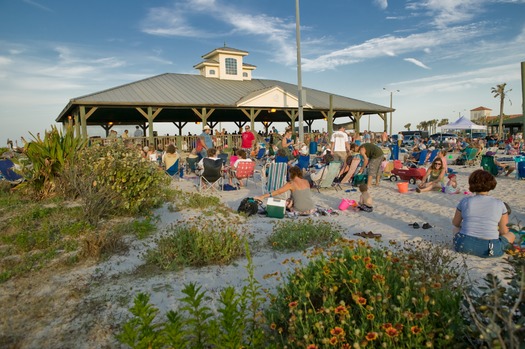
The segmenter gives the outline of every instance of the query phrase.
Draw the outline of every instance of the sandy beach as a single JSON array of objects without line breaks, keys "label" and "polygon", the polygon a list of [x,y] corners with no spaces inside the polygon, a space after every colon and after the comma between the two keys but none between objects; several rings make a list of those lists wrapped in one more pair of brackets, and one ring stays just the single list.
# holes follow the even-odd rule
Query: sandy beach
[{"label": "sandy beach", "polygon": [[[104,348],[117,346],[114,337],[117,323],[124,321],[129,314],[128,309],[135,295],[140,292],[150,293],[152,301],[163,313],[176,307],[183,285],[192,282],[198,283],[212,296],[226,285],[240,286],[247,275],[245,259],[225,266],[212,266],[198,269],[188,268],[178,272],[146,273],[136,273],[137,268],[144,264],[143,255],[146,250],[154,246],[157,238],[171,225],[199,217],[199,212],[182,208],[174,213],[166,205],[155,212],[159,218],[157,234],[145,240],[129,242],[132,246],[125,255],[118,255],[98,264],[86,263],[73,269],[55,271],[49,279],[27,278],[9,281],[1,286],[0,303],[8,305],[4,312],[9,317],[1,323],[1,329],[18,337],[23,333],[19,348],[55,347],[60,348]],[[396,183],[384,180],[370,191],[374,201],[374,211],[370,213],[350,210],[339,211],[339,215],[319,216],[313,219],[333,221],[343,227],[345,237],[356,239],[352,234],[363,231],[371,231],[382,234],[382,241],[426,241],[437,244],[443,244],[452,252],[452,218],[457,204],[466,195],[468,175],[478,167],[449,166],[456,171],[461,194],[445,194],[440,192],[416,193],[412,184],[408,193],[399,193]],[[253,233],[252,240],[261,242],[252,252],[256,277],[263,288],[273,289],[277,282],[275,278],[263,278],[268,274],[276,272],[285,273],[289,266],[282,263],[287,258],[303,258],[302,253],[276,253],[263,244],[277,219],[256,215],[246,219],[242,231]],[[521,224],[525,221],[525,203],[522,198],[525,181],[516,180],[513,173],[510,177],[497,176],[498,184],[492,195],[505,201],[512,207],[510,222]],[[503,276],[506,258],[486,259],[457,255],[460,259],[465,258],[471,279],[478,280],[490,272]],[[343,186],[343,190],[325,189],[312,191],[316,205],[336,210],[342,198],[358,200],[359,192],[349,190],[351,186]],[[261,195],[260,182],[256,180],[241,190],[216,193],[226,206],[236,210],[242,198]],[[196,179],[186,177],[180,181],[173,181],[171,186],[189,192],[196,192]],[[48,305],[42,308],[42,313],[30,319],[25,315],[28,309],[45,301]],[[415,222],[431,224],[431,229],[415,229],[408,225]],[[18,286],[22,282],[28,285],[22,291]]]}]

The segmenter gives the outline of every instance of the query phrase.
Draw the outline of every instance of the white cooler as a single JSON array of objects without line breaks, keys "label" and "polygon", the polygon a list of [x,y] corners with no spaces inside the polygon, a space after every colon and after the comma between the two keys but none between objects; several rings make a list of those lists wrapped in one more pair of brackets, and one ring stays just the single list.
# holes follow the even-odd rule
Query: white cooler
[{"label": "white cooler", "polygon": [[270,197],[271,198],[268,198],[266,209],[268,218],[269,217],[280,218],[283,218],[285,214],[286,206],[286,201],[287,200]]}]

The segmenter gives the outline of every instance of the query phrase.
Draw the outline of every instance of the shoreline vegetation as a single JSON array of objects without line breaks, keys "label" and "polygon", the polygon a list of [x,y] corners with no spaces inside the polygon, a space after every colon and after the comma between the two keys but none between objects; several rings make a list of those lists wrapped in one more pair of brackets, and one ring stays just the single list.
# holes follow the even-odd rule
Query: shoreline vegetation
[{"label": "shoreline vegetation", "polygon": [[[120,347],[143,348],[361,348],[484,347],[519,348],[525,342],[524,322],[525,254],[516,252],[499,260],[483,261],[451,252],[446,229],[435,228],[434,236],[419,236],[407,231],[405,222],[423,209],[447,216],[448,212],[432,205],[435,201],[454,208],[452,196],[429,192],[429,199],[413,198],[395,192],[393,184],[381,184],[386,193],[374,192],[377,208],[371,216],[349,212],[336,216],[277,220],[259,216],[247,217],[234,211],[243,196],[255,194],[259,188],[247,188],[237,192],[221,193],[221,197],[196,194],[192,178],[177,182],[123,146],[85,147],[55,129],[28,154],[32,164],[40,164],[23,170],[27,181],[13,190],[0,190],[0,303],[5,315],[0,322],[0,348],[109,348]],[[382,233],[384,240],[356,238],[352,232],[364,229]],[[334,191],[319,196],[320,204],[335,206],[342,196]],[[498,194],[520,196],[513,186]],[[50,154],[62,154],[54,161],[49,161]]]}]

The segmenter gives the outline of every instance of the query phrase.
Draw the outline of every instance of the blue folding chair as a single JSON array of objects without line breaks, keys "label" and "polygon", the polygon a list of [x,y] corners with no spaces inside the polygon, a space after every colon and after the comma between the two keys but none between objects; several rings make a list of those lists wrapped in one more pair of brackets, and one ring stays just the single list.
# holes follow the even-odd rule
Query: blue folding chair
[{"label": "blue folding chair", "polygon": [[425,150],[421,150],[420,152],[418,161],[417,166],[420,167],[425,165],[426,159],[428,152],[428,150],[424,149]]},{"label": "blue folding chair", "polygon": [[310,164],[310,156],[308,155],[300,155],[298,159],[298,161],[297,166],[300,168],[305,170],[309,168]]},{"label": "blue folding chair", "polygon": [[181,159],[177,159],[167,170],[166,168],[166,173],[170,175],[171,177],[175,177],[178,173],[180,176],[179,164],[179,160]]},{"label": "blue folding chair", "polygon": [[429,163],[432,163],[438,154],[439,153],[439,149],[433,149],[431,153],[428,160]]},{"label": "blue folding chair", "polygon": [[23,176],[15,172],[13,169],[15,165],[14,164],[10,159],[3,159],[5,160],[0,160],[0,180],[4,180],[8,182],[13,185],[19,184],[20,183],[24,180]]}]

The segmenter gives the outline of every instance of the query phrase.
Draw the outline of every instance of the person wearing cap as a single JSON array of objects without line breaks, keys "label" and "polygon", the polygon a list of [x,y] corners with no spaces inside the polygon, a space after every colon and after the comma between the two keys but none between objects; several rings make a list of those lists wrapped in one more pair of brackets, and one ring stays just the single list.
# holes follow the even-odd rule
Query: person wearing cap
[{"label": "person wearing cap", "polygon": [[209,126],[205,125],[203,128],[203,131],[199,136],[200,141],[202,145],[202,149],[200,152],[201,159],[207,157],[207,150],[213,148],[213,140],[210,134],[211,130]]},{"label": "person wearing cap", "polygon": [[248,154],[250,154],[252,149],[254,148],[254,145],[256,140],[255,136],[252,131],[251,133],[250,126],[248,125],[245,126],[245,130],[241,135],[241,149],[242,149]]},{"label": "person wearing cap", "polygon": [[506,250],[511,247],[515,239],[515,235],[510,231],[507,225],[509,220],[509,212],[505,203],[498,199],[489,195],[489,191],[495,189],[497,182],[495,177],[490,173],[484,170],[480,169],[471,173],[468,180],[469,186],[469,190],[476,195],[464,197],[458,204],[453,218],[452,223],[455,228],[453,242],[455,251],[469,254],[484,258],[497,257],[503,256]]},{"label": "person wearing cap", "polygon": [[447,194],[457,194],[460,192],[457,183],[457,175],[452,173],[448,175],[448,181],[443,189],[443,192]]},{"label": "person wearing cap", "polygon": [[494,161],[494,164],[497,166],[498,172],[499,173],[505,172],[505,176],[507,176],[515,170],[515,168],[513,165],[505,163],[500,163],[502,162],[497,161],[496,157],[496,153],[491,151],[488,151],[485,155],[493,157]]}]

